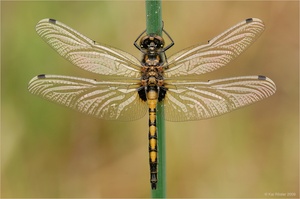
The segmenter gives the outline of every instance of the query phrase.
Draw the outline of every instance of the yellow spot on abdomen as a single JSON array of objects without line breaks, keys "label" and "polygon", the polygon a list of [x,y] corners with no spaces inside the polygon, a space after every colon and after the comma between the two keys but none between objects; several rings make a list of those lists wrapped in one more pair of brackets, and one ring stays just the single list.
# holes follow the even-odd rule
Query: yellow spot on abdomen
[{"label": "yellow spot on abdomen", "polygon": [[151,149],[155,150],[156,148],[156,143],[157,143],[156,139],[153,139],[153,138],[149,140],[150,149]]},{"label": "yellow spot on abdomen", "polygon": [[149,130],[150,135],[155,135],[156,131],[156,127],[155,126],[151,126],[150,125]]},{"label": "yellow spot on abdomen", "polygon": [[157,153],[155,151],[151,151],[153,152],[150,152],[150,158],[151,162],[156,162],[157,157]]},{"label": "yellow spot on abdomen", "polygon": [[153,123],[156,119],[156,114],[154,112],[150,112],[149,115],[149,121]]}]

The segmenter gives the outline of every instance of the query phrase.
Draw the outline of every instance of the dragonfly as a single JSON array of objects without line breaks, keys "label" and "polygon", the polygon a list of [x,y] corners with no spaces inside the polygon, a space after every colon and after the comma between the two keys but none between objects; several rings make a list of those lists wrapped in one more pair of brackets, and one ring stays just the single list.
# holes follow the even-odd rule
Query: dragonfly
[{"label": "dragonfly", "polygon": [[157,143],[156,110],[158,102],[162,103],[165,112],[164,119],[171,122],[191,121],[205,119],[218,116],[253,103],[268,97],[275,93],[276,89],[275,83],[269,78],[262,75],[233,77],[206,81],[199,81],[202,75],[218,69],[228,64],[244,51],[260,36],[264,29],[264,23],[258,18],[249,18],[228,29],[205,44],[197,44],[176,53],[167,59],[165,52],[174,45],[174,41],[163,28],[162,32],[170,39],[170,44],[166,46],[163,37],[155,34],[148,34],[144,32],[135,40],[134,45],[142,54],[141,61],[128,53],[113,47],[99,43],[90,39],[59,21],[52,19],[44,19],[38,22],[36,29],[39,36],[44,40],[63,57],[80,68],[99,75],[99,80],[68,76],[40,74],[29,81],[28,90],[32,93],[79,111],[102,119],[111,120],[130,121],[139,119],[149,113],[149,149],[150,183],[152,189],[156,189],[158,180],[157,157]]}]

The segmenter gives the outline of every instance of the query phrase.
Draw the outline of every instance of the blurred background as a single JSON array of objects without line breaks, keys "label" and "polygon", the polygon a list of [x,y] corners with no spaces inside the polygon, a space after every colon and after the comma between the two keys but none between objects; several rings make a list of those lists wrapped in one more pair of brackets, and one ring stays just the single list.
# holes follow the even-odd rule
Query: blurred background
[{"label": "blurred background", "polygon": [[[35,23],[44,18],[54,18],[64,23],[92,39],[121,49],[140,58],[140,52],[132,46],[134,41],[145,28],[145,6],[143,1],[99,1],[89,2],[73,1],[67,2],[53,1],[1,1],[1,176],[1,196],[16,198],[28,197],[67,198],[83,197],[103,198],[120,197],[141,198],[150,197],[148,154],[148,117],[132,122],[116,122],[100,120],[50,102],[30,94],[27,90],[27,85],[31,78],[41,73],[97,78],[97,75],[86,72],[74,66],[62,58],[35,33]],[[215,79],[245,75],[264,75],[269,77],[276,83],[277,89],[275,95],[255,104],[222,116],[206,120],[176,123],[167,122],[167,196],[181,198],[187,197],[200,198],[212,197],[217,198],[270,198],[271,194],[281,193],[299,196],[299,74],[299,2],[295,1],[228,1],[164,1],[162,6],[164,27],[175,41],[175,46],[168,50],[167,56],[191,45],[201,42],[205,43],[228,28],[249,17],[261,18],[266,26],[265,32],[245,53],[227,66],[212,73],[202,76],[201,80]]]}]

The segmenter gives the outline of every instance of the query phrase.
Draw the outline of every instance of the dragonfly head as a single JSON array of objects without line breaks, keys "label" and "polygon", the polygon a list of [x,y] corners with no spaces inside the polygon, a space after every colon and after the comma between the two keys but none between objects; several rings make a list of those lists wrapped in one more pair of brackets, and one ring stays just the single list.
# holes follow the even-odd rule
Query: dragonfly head
[{"label": "dragonfly head", "polygon": [[144,53],[148,53],[152,54],[159,53],[163,50],[164,44],[164,40],[161,36],[155,35],[146,35],[142,37],[140,41],[140,46],[142,50]]}]

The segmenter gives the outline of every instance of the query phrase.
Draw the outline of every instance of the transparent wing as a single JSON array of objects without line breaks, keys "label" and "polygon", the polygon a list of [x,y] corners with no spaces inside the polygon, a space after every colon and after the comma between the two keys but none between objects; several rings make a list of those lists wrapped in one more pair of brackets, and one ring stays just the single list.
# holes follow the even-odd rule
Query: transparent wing
[{"label": "transparent wing", "polygon": [[40,75],[33,78],[29,83],[28,89],[32,93],[43,97],[47,99],[77,110],[84,113],[100,118],[110,120],[121,120],[126,121],[139,119],[144,116],[147,111],[147,104],[140,99],[137,90],[138,84],[134,82],[130,83],[114,82],[98,82],[94,80],[74,77],[51,75]]},{"label": "transparent wing", "polygon": [[131,77],[135,78],[140,77],[140,62],[133,56],[127,53],[117,49],[105,45],[99,44],[92,40],[88,38],[62,23],[59,22],[53,19],[42,19],[36,26],[36,30],[39,35],[53,48],[62,56],[68,60],[75,65],[85,70],[99,74],[104,75],[112,75],[124,77]]},{"label": "transparent wing", "polygon": [[263,22],[259,19],[251,18],[239,23],[208,42],[208,44],[202,45],[196,45],[188,48],[175,54],[168,59],[169,64],[167,69],[165,71],[164,76],[168,78],[180,76],[193,76],[210,72],[224,66],[232,60],[239,55],[259,37],[264,30],[264,26]]},{"label": "transparent wing", "polygon": [[179,121],[196,120],[214,117],[253,103],[263,99],[275,93],[276,88],[274,82],[269,78],[262,76],[246,76],[244,77],[237,77],[218,80],[213,80],[206,82],[184,82],[170,83],[168,86],[168,90],[164,100],[165,112],[165,119],[169,121]]}]

